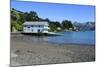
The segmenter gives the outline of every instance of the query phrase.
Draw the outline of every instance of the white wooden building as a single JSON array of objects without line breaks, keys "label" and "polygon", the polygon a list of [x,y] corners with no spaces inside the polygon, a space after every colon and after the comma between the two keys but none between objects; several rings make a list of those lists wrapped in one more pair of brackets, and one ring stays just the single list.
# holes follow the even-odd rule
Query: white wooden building
[{"label": "white wooden building", "polygon": [[48,33],[48,28],[49,30],[48,23],[49,22],[39,21],[27,21],[23,23],[23,32],[26,33]]}]

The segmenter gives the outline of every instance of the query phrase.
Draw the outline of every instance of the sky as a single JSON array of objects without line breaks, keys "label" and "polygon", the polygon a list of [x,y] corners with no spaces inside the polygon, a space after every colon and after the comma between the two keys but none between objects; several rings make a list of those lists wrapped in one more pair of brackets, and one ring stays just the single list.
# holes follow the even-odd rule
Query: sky
[{"label": "sky", "polygon": [[36,2],[29,2],[25,1],[27,2],[21,1],[16,1],[12,0],[11,3],[11,8],[15,8],[17,10],[24,12],[28,12],[33,11],[37,12],[38,16],[44,19],[47,18],[53,21],[57,21],[62,22],[64,20],[69,20],[73,22],[77,22],[84,23],[90,21],[95,22],[95,6],[85,5],[81,5],[69,4],[65,4],[51,3]]}]

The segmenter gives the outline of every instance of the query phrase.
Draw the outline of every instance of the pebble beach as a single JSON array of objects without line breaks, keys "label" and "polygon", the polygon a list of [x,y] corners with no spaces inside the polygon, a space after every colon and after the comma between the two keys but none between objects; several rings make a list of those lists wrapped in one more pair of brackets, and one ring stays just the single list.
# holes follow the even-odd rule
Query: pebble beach
[{"label": "pebble beach", "polygon": [[14,38],[16,38],[15,34],[14,36],[11,36],[11,67],[16,66],[25,66],[38,65],[51,64],[66,63],[82,62],[86,62],[95,61],[95,45],[84,45],[70,44],[66,44],[68,43],[64,44],[49,43],[47,42],[32,42],[32,43],[30,42],[17,40]]}]

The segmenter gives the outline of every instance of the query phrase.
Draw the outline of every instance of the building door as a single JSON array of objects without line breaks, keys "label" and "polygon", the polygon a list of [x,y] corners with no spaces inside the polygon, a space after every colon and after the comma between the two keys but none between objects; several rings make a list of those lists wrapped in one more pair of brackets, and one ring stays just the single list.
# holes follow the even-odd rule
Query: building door
[{"label": "building door", "polygon": [[40,29],[38,29],[38,33],[40,33]]}]

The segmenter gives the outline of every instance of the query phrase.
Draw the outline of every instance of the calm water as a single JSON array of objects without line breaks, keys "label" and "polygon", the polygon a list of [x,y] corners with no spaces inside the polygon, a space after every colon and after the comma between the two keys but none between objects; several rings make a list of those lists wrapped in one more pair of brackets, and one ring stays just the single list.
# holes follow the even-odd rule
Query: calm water
[{"label": "calm water", "polygon": [[49,42],[60,43],[69,43],[82,44],[87,44],[91,45],[95,44],[95,32],[93,31],[83,31],[85,32],[82,31],[80,32],[66,32],[62,33],[61,32],[62,36],[52,37],[47,38],[49,39]]},{"label": "calm water", "polygon": [[67,43],[74,44],[72,43],[77,44],[83,44],[94,45],[95,43],[95,32],[93,31],[87,31],[83,32],[61,32],[62,35],[60,36],[26,36],[28,35],[22,36],[17,36],[11,39],[14,40],[24,42],[28,42],[33,43],[37,42],[40,43],[42,42],[55,43],[61,44],[64,43],[62,44]]}]

